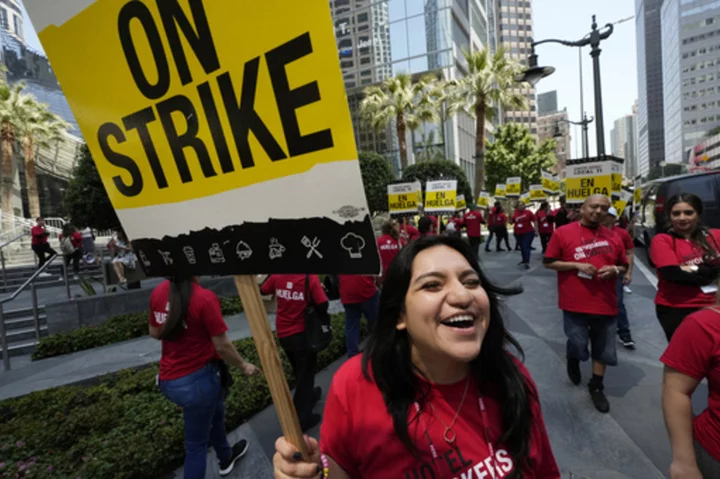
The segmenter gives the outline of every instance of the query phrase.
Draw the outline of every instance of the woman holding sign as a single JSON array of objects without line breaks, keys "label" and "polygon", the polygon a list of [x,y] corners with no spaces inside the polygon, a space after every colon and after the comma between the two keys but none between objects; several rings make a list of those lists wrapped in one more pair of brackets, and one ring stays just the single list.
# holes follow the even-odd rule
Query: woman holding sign
[{"label": "woman holding sign", "polygon": [[227,336],[227,326],[222,316],[219,300],[214,293],[200,286],[195,278],[178,278],[160,283],[152,293],[150,301],[149,332],[152,337],[162,341],[162,353],[158,378],[158,384],[163,395],[183,409],[185,436],[184,478],[201,479],[205,477],[208,442],[215,449],[219,462],[220,476],[228,475],[233,469],[236,462],[247,452],[248,442],[242,439],[231,448],[225,435],[224,418],[225,412],[224,399],[231,380],[225,362],[239,369],[248,376],[258,372],[257,368],[243,359]]},{"label": "woman holding sign", "polygon": [[701,224],[700,219],[703,209],[702,201],[697,196],[687,193],[682,193],[669,198],[664,206],[669,218],[670,227],[666,233],[657,234],[651,242],[650,257],[658,272],[658,289],[655,300],[658,319],[669,341],[686,316],[702,308],[714,305],[717,288],[715,280],[720,272],[720,229],[709,230]]},{"label": "woman holding sign", "polygon": [[520,347],[505,329],[499,306],[499,295],[516,293],[491,284],[480,269],[476,256],[462,239],[445,236],[421,238],[402,250],[389,269],[385,288],[382,293],[378,323],[362,356],[347,361],[334,376],[326,404],[320,445],[313,439],[305,438],[312,463],[303,463],[298,450],[283,438],[278,439],[274,459],[275,477],[283,479],[329,477],[333,479],[363,478],[450,477],[514,477],[555,479],[560,477],[543,422],[537,390],[527,370],[506,348],[511,346],[520,351]]}]

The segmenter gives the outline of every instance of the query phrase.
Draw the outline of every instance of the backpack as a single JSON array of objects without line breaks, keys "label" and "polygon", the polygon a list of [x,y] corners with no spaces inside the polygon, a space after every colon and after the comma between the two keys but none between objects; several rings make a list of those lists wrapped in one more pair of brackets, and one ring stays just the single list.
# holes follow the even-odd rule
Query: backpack
[{"label": "backpack", "polygon": [[76,248],[73,245],[70,237],[63,237],[60,243],[61,250],[64,255],[72,255],[75,251]]}]

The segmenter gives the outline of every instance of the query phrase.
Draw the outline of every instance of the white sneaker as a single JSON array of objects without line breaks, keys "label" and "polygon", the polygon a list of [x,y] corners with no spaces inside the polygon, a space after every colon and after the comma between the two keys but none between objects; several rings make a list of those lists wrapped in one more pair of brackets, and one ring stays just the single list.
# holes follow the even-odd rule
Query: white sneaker
[{"label": "white sneaker", "polygon": [[632,291],[629,286],[625,285],[623,287],[624,292],[628,294],[632,294]]},{"label": "white sneaker", "polygon": [[52,274],[45,272],[43,272],[39,274],[38,277],[49,277],[53,276]]}]

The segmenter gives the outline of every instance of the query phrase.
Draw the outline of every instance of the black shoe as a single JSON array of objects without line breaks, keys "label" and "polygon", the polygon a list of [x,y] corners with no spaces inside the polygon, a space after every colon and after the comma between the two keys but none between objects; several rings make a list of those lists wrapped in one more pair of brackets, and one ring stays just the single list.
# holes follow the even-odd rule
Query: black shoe
[{"label": "black shoe", "polygon": [[304,432],[317,426],[321,421],[321,416],[318,414],[311,414],[305,418],[300,420],[301,430]]},{"label": "black shoe", "polygon": [[322,396],[322,388],[318,386],[316,387],[315,387],[313,391],[314,393],[314,402],[318,402],[321,398]]},{"label": "black shoe", "polygon": [[496,252],[505,252],[508,250],[501,248],[500,249],[496,249]]},{"label": "black shoe", "polygon": [[529,263],[524,263],[524,267],[527,271],[528,269],[529,271],[530,267]]},{"label": "black shoe", "polygon": [[567,373],[569,378],[573,384],[578,385],[581,383],[582,379],[580,368],[580,364],[579,360],[571,358],[567,358]]},{"label": "black shoe", "polygon": [[630,333],[625,333],[618,336],[618,340],[620,344],[622,344],[625,348],[630,349],[635,349],[636,345],[631,336]]},{"label": "black shoe", "polygon": [[590,386],[589,390],[592,401],[597,410],[603,413],[608,413],[610,409],[610,405],[602,389],[592,389]]},{"label": "black shoe", "polygon": [[531,250],[534,251],[537,249],[535,247],[531,247]]},{"label": "black shoe", "polygon": [[232,453],[230,459],[226,461],[221,461],[219,464],[219,472],[220,476],[226,476],[232,472],[234,468],[236,462],[244,456],[248,450],[249,444],[246,439],[241,440],[232,447]]}]

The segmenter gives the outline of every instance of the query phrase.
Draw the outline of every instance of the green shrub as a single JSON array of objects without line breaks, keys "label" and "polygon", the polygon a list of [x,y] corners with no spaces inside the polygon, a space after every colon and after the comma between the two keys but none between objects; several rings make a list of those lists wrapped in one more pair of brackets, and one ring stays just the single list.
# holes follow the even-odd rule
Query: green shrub
[{"label": "green shrub", "polygon": [[[110,319],[98,326],[83,327],[68,333],[62,333],[51,335],[41,339],[32,356],[32,360],[37,360],[89,349],[141,337],[148,334],[148,314],[144,312],[118,316]],[[239,296],[220,297],[222,315],[229,315],[237,314],[243,311]]]},{"label": "green shrub", "polygon": [[[96,386],[65,386],[29,394],[24,397],[0,402],[0,478],[69,477],[115,479],[158,477],[168,473],[181,465],[184,457],[182,413],[180,409],[162,396],[155,384],[157,365],[139,370],[126,369],[101,378]],[[272,402],[265,378],[261,375],[249,378],[234,371],[235,382],[226,401],[226,427],[233,430]],[[319,355],[316,370],[324,369],[332,362],[345,354],[344,315],[336,315],[332,317],[333,339],[328,348]],[[248,338],[234,343],[244,357],[259,365],[258,355],[252,339]],[[292,386],[293,380],[289,363],[281,350],[284,371]]]}]

